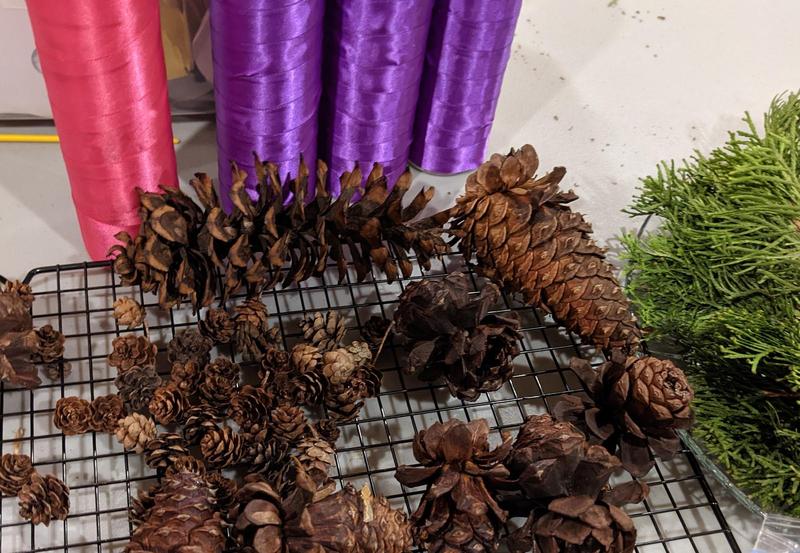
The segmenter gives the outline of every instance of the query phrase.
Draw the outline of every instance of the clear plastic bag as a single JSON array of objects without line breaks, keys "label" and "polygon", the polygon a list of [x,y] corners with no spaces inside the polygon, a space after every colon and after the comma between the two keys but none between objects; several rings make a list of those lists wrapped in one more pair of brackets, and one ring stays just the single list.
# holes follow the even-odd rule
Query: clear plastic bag
[{"label": "clear plastic bag", "polygon": [[753,553],[800,553],[800,520],[786,516],[774,515],[766,515],[755,545],[753,549]]}]

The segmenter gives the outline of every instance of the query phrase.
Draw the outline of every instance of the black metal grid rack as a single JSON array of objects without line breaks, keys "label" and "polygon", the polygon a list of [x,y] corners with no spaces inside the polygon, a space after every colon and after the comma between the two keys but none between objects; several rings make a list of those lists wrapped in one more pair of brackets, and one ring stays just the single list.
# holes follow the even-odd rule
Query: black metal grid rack
[{"label": "black metal grid rack", "polygon": [[[138,489],[153,483],[155,476],[138,455],[125,453],[112,436],[96,433],[65,437],[51,424],[56,399],[74,394],[88,399],[114,391],[114,371],[105,364],[112,339],[122,333],[111,315],[113,301],[120,296],[135,296],[146,307],[150,338],[163,348],[176,331],[195,324],[198,318],[187,308],[161,312],[151,294],[143,295],[139,289],[120,286],[108,263],[86,263],[33,269],[26,278],[37,296],[33,307],[34,325],[52,324],[67,336],[65,359],[72,373],[58,382],[47,381],[33,391],[0,388],[1,445],[3,453],[12,451],[16,429],[23,427],[22,451],[31,455],[38,471],[59,476],[71,487],[71,512],[66,522],[54,521],[49,527],[33,526],[19,518],[16,498],[3,497],[0,515],[0,551],[71,552],[122,551],[130,531],[127,510]],[[414,434],[432,423],[454,417],[464,419],[487,418],[494,430],[514,430],[527,415],[549,412],[560,395],[578,389],[578,382],[567,366],[570,357],[577,354],[600,362],[591,348],[585,348],[541,314],[506,297],[497,311],[516,311],[523,324],[523,350],[515,362],[514,377],[498,391],[482,395],[476,402],[466,403],[451,397],[445,386],[422,383],[401,372],[402,355],[390,344],[378,363],[384,374],[380,396],[367,401],[359,419],[343,427],[337,446],[336,477],[342,483],[367,484],[397,507],[414,510],[423,489],[405,489],[393,478],[397,465],[414,462],[411,445]],[[652,490],[649,500],[629,509],[639,530],[637,552],[740,552],[738,547],[694,456],[686,449],[669,462],[660,462],[646,478]],[[389,317],[407,279],[390,284],[380,277],[356,284],[352,272],[342,284],[337,284],[332,270],[325,278],[309,280],[298,287],[265,292],[264,299],[288,346],[299,338],[298,320],[317,310],[337,309],[348,322],[348,340],[358,338],[360,325],[375,313]],[[481,282],[458,255],[436,262],[432,271],[415,273],[411,279],[432,278],[458,270],[468,272],[476,289]]]}]

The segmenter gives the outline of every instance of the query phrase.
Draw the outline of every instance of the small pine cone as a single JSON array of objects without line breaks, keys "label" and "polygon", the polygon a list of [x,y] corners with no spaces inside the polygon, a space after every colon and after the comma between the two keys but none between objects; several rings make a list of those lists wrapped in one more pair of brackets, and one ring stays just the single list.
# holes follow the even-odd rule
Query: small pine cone
[{"label": "small pine cone", "polygon": [[119,425],[116,432],[116,437],[126,450],[133,450],[137,453],[142,453],[147,442],[156,436],[156,428],[153,420],[138,413],[133,413],[119,421]]},{"label": "small pine cone", "polygon": [[339,424],[356,420],[363,405],[363,397],[359,391],[347,385],[343,385],[329,390],[324,403],[329,419]]},{"label": "small pine cone", "polygon": [[188,397],[194,394],[203,376],[202,368],[195,360],[182,361],[177,361],[173,363],[170,373],[170,381]]},{"label": "small pine cone", "polygon": [[374,397],[379,393],[382,379],[382,373],[369,363],[356,370],[352,375],[351,386],[358,391],[362,398]]},{"label": "small pine cone", "polygon": [[115,384],[119,391],[119,395],[123,400],[133,411],[142,411],[146,409],[153,397],[154,392],[162,383],[161,377],[157,374],[155,368],[152,366],[141,367],[136,366],[118,375],[115,381]]},{"label": "small pine cone", "polygon": [[70,364],[60,362],[50,363],[45,365],[44,369],[46,377],[53,382],[59,382],[68,378],[72,371]]},{"label": "small pine cone", "polygon": [[281,468],[285,463],[289,455],[289,445],[285,442],[271,438],[268,430],[263,430],[255,434],[242,434],[243,442],[243,452],[242,463],[248,466],[248,471],[252,473],[267,474],[275,472]]},{"label": "small pine cone", "polygon": [[336,349],[339,345],[346,331],[345,321],[341,316],[338,311],[328,311],[327,313],[317,312],[310,318],[301,321],[299,325],[305,339],[312,345],[316,347],[322,352]]},{"label": "small pine cone", "polygon": [[184,440],[180,435],[173,433],[161,433],[146,443],[144,449],[144,455],[145,463],[150,467],[156,469],[165,469],[173,464],[177,458],[190,455],[188,449],[186,449]]},{"label": "small pine cone", "polygon": [[243,457],[243,440],[241,435],[229,427],[216,428],[210,430],[205,434],[200,443],[201,452],[206,462],[210,468],[219,469],[230,467],[239,463]]},{"label": "small pine cone", "polygon": [[63,358],[65,347],[64,349],[65,338],[62,333],[54,329],[51,325],[47,324],[36,330],[36,334],[38,343],[37,348],[37,359],[44,363],[55,363]]},{"label": "small pine cone", "polygon": [[323,359],[323,373],[329,383],[333,386],[338,386],[348,382],[351,376],[357,367],[354,356],[345,348],[340,348],[333,351],[326,352]]},{"label": "small pine cone", "polygon": [[330,419],[323,419],[313,424],[313,431],[321,438],[327,441],[332,446],[334,446],[341,433],[336,422]]},{"label": "small pine cone", "polygon": [[119,297],[113,304],[113,314],[114,318],[120,326],[126,326],[128,330],[136,328],[143,324],[145,317],[145,311],[143,307],[131,297]]},{"label": "small pine cone", "polygon": [[380,316],[371,316],[361,327],[361,335],[369,346],[372,351],[377,351],[389,331],[391,325],[391,321]]},{"label": "small pine cone", "polygon": [[84,399],[73,396],[62,398],[57,401],[53,419],[54,425],[66,435],[75,435],[87,432],[92,428],[92,412],[91,403]]},{"label": "small pine cone", "polygon": [[27,310],[30,309],[35,299],[32,289],[29,285],[16,280],[14,281],[7,281],[2,292],[6,294],[10,294],[20,298]]},{"label": "small pine cone", "polygon": [[217,423],[222,422],[221,418],[217,416],[216,412],[209,405],[201,404],[202,405],[193,406],[188,409],[185,414],[185,419],[183,427],[183,436],[189,446],[194,445],[199,443],[207,431],[217,427]]},{"label": "small pine cone", "polygon": [[158,387],[154,392],[153,397],[148,406],[149,411],[160,424],[165,425],[175,422],[179,422],[182,418],[188,405],[188,403],[184,393],[173,384],[166,384],[168,385]]},{"label": "small pine cone", "polygon": [[258,375],[260,381],[272,382],[273,378],[276,373],[289,371],[290,357],[289,352],[273,347],[266,350],[261,359],[261,366]]},{"label": "small pine cone", "polygon": [[161,488],[157,485],[152,485],[145,489],[139,490],[136,498],[132,499],[128,517],[134,529],[141,525],[147,518],[151,509],[155,504],[155,495]]},{"label": "small pine cone", "polygon": [[298,373],[303,373],[316,371],[322,360],[322,353],[316,346],[301,343],[294,346],[291,351],[290,358],[291,367]]},{"label": "small pine cone", "polygon": [[207,374],[205,378],[199,385],[198,390],[200,396],[215,412],[221,416],[225,415],[229,410],[231,400],[236,393],[236,388],[227,377],[216,374]]},{"label": "small pine cone", "polygon": [[327,476],[328,472],[334,461],[335,450],[328,441],[319,437],[311,436],[300,441],[296,447],[298,452],[297,457],[306,470],[312,477],[316,474]]},{"label": "small pine cone", "polygon": [[118,426],[119,420],[126,416],[123,399],[118,394],[108,394],[94,399],[91,405],[92,416],[91,421],[92,430],[110,433],[115,433]]},{"label": "small pine cone", "polygon": [[10,454],[3,454],[0,460],[0,495],[5,496],[16,496],[22,488],[29,480],[34,471],[30,457],[26,455],[12,453]]},{"label": "small pine cone", "polygon": [[267,425],[269,418],[269,412],[273,404],[273,396],[266,390],[249,385],[246,385],[236,393],[231,400],[230,404],[229,415],[242,429],[248,432],[257,432],[262,429]]},{"label": "small pine cone", "polygon": [[301,405],[305,405],[311,407],[320,405],[324,399],[326,384],[324,376],[316,372],[308,372],[296,376],[287,382],[283,396]]},{"label": "small pine cone", "polygon": [[299,407],[283,404],[275,408],[271,413],[272,432],[277,438],[292,444],[307,432],[308,422],[304,413]]},{"label": "small pine cone", "polygon": [[192,361],[203,367],[208,364],[210,360],[210,351],[213,347],[213,343],[211,339],[204,336],[196,329],[191,328],[176,334],[167,346],[167,355],[170,363]]},{"label": "small pine cone", "polygon": [[361,341],[354,341],[345,348],[353,357],[357,368],[368,364],[372,364],[373,354],[368,343]]},{"label": "small pine cone", "polygon": [[157,353],[157,346],[149,341],[147,337],[128,334],[114,339],[112,343],[112,351],[108,357],[108,364],[113,367],[117,368],[119,375],[135,367],[154,367]]},{"label": "small pine cone", "polygon": [[69,488],[59,479],[51,475],[40,476],[37,472],[33,472],[29,481],[23,486],[18,495],[19,501],[19,513],[21,517],[35,524],[42,524],[48,527],[52,520],[65,520],[68,514],[70,505],[69,496]]},{"label": "small pine cone", "polygon": [[238,485],[234,480],[224,477],[220,472],[213,472],[206,475],[206,480],[214,496],[215,504],[216,509],[220,512],[224,520],[231,522],[228,515],[231,509],[236,503],[235,496],[238,490]]},{"label": "small pine cone", "polygon": [[227,311],[223,309],[209,308],[204,319],[200,320],[198,324],[199,329],[202,334],[209,338],[217,344],[226,344],[230,343],[233,337],[235,329],[235,323]]},{"label": "small pine cone", "polygon": [[189,473],[201,476],[206,475],[206,467],[203,461],[189,454],[179,455],[175,457],[165,471],[165,476],[169,476],[182,473]]},{"label": "small pine cone", "polygon": [[225,357],[219,357],[207,365],[204,371],[206,375],[217,375],[230,381],[232,386],[238,386],[241,376],[241,369],[240,365]]},{"label": "small pine cone", "polygon": [[237,351],[256,360],[268,349],[276,344],[279,331],[277,327],[271,327],[269,323],[269,315],[266,307],[259,297],[251,297],[235,307],[235,314],[234,318],[235,326],[234,341]]}]

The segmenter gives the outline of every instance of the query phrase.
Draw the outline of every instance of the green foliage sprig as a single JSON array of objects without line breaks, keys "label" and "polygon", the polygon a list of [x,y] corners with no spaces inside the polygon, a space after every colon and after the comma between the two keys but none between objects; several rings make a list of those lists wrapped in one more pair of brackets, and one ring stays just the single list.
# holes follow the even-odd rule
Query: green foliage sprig
[{"label": "green foliage sprig", "polygon": [[695,433],[740,486],[749,491],[765,508],[778,508],[800,515],[800,94],[790,94],[775,99],[765,117],[763,132],[759,132],[749,113],[744,119],[746,129],[730,134],[727,143],[706,156],[698,153],[681,165],[662,163],[656,175],[644,179],[629,214],[657,216],[661,227],[641,238],[629,233],[623,237],[629,280],[628,291],[643,324],[655,336],[672,340],[683,348],[690,374],[698,388]]}]

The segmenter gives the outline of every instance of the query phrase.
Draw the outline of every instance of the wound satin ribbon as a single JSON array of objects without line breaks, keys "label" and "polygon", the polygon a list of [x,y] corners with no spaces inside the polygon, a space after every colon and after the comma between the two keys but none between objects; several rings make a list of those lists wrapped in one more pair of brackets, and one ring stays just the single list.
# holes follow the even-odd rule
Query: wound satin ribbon
[{"label": "wound satin ribbon", "polygon": [[103,259],[116,240],[113,234],[124,230],[135,236],[139,225],[137,187],[154,192],[161,185],[178,186],[168,99],[158,0],[27,0],[28,12],[68,175],[78,219],[86,249],[93,260]]},{"label": "wound satin ribbon", "polygon": [[493,121],[503,77],[510,54],[514,31],[521,6],[521,0],[436,0],[416,116],[410,160],[425,171],[446,174],[473,170],[484,160],[486,145]]},{"label": "wound satin ribbon", "polygon": [[231,161],[248,173],[246,185],[254,199],[256,183],[253,154],[278,165],[283,179],[287,173],[296,174],[300,155],[313,167],[316,159],[318,106],[321,93],[322,27],[325,6],[323,0],[212,0],[210,11],[218,148],[220,193],[224,207],[230,211]]},{"label": "wound satin ribbon", "polygon": [[391,186],[406,168],[430,22],[433,0],[328,0],[325,20],[324,87],[320,120],[320,145],[323,159],[329,164],[329,185],[334,195],[339,193],[339,176],[346,171],[351,171],[357,161],[365,177],[369,174],[373,162],[381,162]]}]

